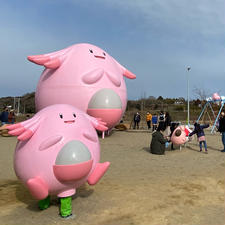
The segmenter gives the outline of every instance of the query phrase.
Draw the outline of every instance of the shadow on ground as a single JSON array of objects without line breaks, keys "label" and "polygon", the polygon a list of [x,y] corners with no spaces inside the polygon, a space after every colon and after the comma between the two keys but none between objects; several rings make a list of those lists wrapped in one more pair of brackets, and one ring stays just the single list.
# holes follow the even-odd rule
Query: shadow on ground
[{"label": "shadow on ground", "polygon": [[[32,211],[39,211],[37,204],[38,201],[34,199],[33,198],[26,187],[18,180],[2,180],[0,183],[0,207],[4,207],[6,205],[10,205],[17,204],[21,202],[27,205],[27,208]],[[76,195],[74,195],[73,199],[80,198],[86,198],[93,194],[94,190],[92,189],[88,189],[87,186],[83,185],[83,186],[79,187],[76,192]],[[57,197],[53,197],[51,200],[51,205],[58,205],[59,201]]]}]

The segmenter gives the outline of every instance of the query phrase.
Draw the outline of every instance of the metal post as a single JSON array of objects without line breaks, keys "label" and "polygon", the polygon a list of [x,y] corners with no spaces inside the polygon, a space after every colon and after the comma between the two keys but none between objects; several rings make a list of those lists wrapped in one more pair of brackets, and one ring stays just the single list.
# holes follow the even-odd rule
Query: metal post
[{"label": "metal post", "polygon": [[208,101],[207,101],[204,106],[196,122],[198,123],[200,119],[206,108],[209,103]]},{"label": "metal post", "polygon": [[24,114],[26,114],[26,110],[25,101],[24,102]]},{"label": "metal post", "polygon": [[187,118],[187,122],[188,128],[190,125],[190,115],[189,100],[189,77],[188,72],[190,71],[191,67],[187,67],[187,109],[188,113]]},{"label": "metal post", "polygon": [[19,116],[20,110],[20,98],[18,98],[18,109],[17,112]]},{"label": "metal post", "polygon": [[16,98],[14,97],[13,108],[15,111],[16,102]]}]

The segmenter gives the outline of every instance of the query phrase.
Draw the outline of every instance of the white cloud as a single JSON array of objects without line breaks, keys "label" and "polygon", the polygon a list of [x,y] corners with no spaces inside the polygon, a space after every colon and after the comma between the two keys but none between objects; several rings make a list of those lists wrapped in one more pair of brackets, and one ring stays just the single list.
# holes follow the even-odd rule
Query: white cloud
[{"label": "white cloud", "polygon": [[220,35],[224,34],[225,26],[225,0],[112,0],[96,0],[103,4],[107,4],[111,7],[115,7],[119,10],[124,11],[131,16],[136,16],[138,15],[137,19],[141,17],[143,18],[145,23],[146,29],[149,24],[154,26],[159,29],[167,27],[169,29],[173,29],[177,31],[184,32],[185,34],[190,33],[194,33],[206,36],[206,35],[213,36]]}]

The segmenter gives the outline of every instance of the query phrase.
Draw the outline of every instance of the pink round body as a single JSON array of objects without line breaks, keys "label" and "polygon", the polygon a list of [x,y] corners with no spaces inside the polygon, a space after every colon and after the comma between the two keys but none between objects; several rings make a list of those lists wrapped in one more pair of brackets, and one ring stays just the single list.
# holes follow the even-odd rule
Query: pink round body
[{"label": "pink round body", "polygon": [[40,110],[47,106],[54,104],[70,104],[97,118],[102,118],[107,124],[108,128],[111,128],[119,122],[126,108],[127,100],[127,94],[126,85],[124,80],[124,76],[133,80],[136,76],[122,66],[112,57],[99,47],[89,44],[81,44],[77,44],[57,52],[38,56],[29,56],[28,59],[36,64],[43,65],[46,67],[41,76],[37,86],[35,98],[36,105],[36,109]]},{"label": "pink round body", "polygon": [[174,131],[171,137],[171,141],[173,144],[180,145],[185,144],[188,140],[188,134],[190,133],[190,129],[188,127],[184,126],[178,126]]},{"label": "pink round body", "polygon": [[20,124],[9,126],[10,134],[17,136],[19,140],[17,144],[14,159],[14,166],[16,174],[28,187],[35,198],[39,199],[43,199],[48,195],[56,195],[59,197],[64,197],[73,195],[78,187],[88,180],[92,175],[98,164],[100,157],[100,147],[96,130],[102,125],[96,119],[91,117],[82,111],[70,105],[59,104],[46,107],[40,111],[32,118]]},{"label": "pink round body", "polygon": [[218,93],[214,93],[212,96],[212,99],[215,100],[220,100],[221,98]]}]

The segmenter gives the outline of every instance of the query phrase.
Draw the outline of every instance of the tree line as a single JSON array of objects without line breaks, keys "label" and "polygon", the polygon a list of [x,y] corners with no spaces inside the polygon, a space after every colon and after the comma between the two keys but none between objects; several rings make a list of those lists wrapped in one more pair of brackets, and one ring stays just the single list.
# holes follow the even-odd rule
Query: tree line
[{"label": "tree line", "polygon": [[[128,100],[127,103],[127,110],[125,111],[156,111],[156,112],[161,110],[166,111],[170,111],[185,112],[187,109],[187,102],[183,97],[175,98],[164,98],[161,96],[158,97],[150,96],[147,98],[141,98],[137,100]],[[5,108],[7,106],[11,106],[13,109],[14,107],[17,112],[19,108],[19,113],[25,114],[28,113],[35,113],[35,92],[31,92],[33,93],[26,93],[25,95],[21,96],[14,97],[8,96],[10,97],[4,97],[0,98],[0,108],[1,110]],[[206,101],[203,99],[196,98],[198,99],[191,100],[190,103],[190,110],[193,111],[199,111],[205,103]],[[218,106],[214,105],[213,107],[217,110]]]}]

